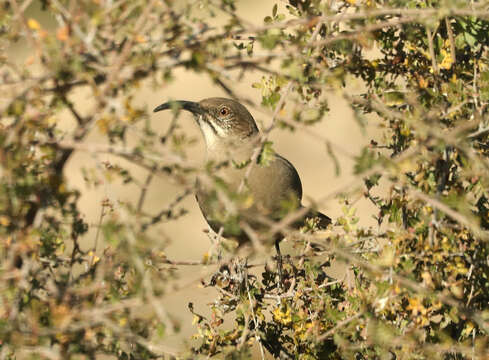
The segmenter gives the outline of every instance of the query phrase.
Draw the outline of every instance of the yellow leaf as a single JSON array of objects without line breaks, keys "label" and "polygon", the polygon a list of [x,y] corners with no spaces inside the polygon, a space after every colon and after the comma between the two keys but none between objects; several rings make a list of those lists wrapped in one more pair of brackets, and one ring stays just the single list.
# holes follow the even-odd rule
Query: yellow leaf
[{"label": "yellow leaf", "polygon": [[392,246],[387,246],[383,248],[382,255],[378,260],[378,264],[384,266],[390,266],[394,265],[396,257],[395,250],[396,249]]},{"label": "yellow leaf", "polygon": [[427,312],[427,310],[423,305],[421,300],[417,298],[410,298],[409,300],[409,304],[406,308],[406,310],[411,310],[414,316],[418,315],[419,314],[425,315]]},{"label": "yellow leaf", "polygon": [[446,50],[442,49],[441,52],[442,56],[443,54],[443,59],[441,63],[440,64],[440,68],[448,70],[449,69],[450,69],[453,63],[452,56]]},{"label": "yellow leaf", "polygon": [[58,341],[63,344],[68,342],[70,339],[68,335],[66,334],[60,333],[56,333],[56,335],[55,336]]},{"label": "yellow leaf", "polygon": [[113,123],[113,119],[107,116],[104,116],[102,117],[96,121],[96,124],[99,130],[102,134],[106,134],[109,130],[112,123]]},{"label": "yellow leaf", "polygon": [[243,202],[243,208],[245,209],[252,208],[250,207],[254,204],[254,200],[252,196],[250,194],[248,197],[247,195]]},{"label": "yellow leaf", "polygon": [[0,217],[0,225],[5,226],[3,227],[7,227],[10,223],[10,220],[7,216],[3,215],[1,216]]},{"label": "yellow leaf", "polygon": [[475,326],[471,321],[468,321],[464,330],[467,334],[471,333]]},{"label": "yellow leaf", "polygon": [[25,64],[27,66],[31,65],[35,62],[35,58],[34,56],[30,56],[26,59]]},{"label": "yellow leaf", "polygon": [[40,23],[35,20],[36,19],[30,18],[27,21],[27,25],[31,30],[35,30],[37,31],[41,29]]},{"label": "yellow leaf", "polygon": [[61,41],[67,41],[69,38],[69,27],[67,26],[63,26],[57,30],[56,35],[57,39]]},{"label": "yellow leaf", "polygon": [[273,312],[274,319],[275,321],[283,324],[284,325],[289,325],[292,321],[291,313],[290,309],[287,305],[283,310],[282,307],[277,307]]},{"label": "yellow leaf", "polygon": [[420,76],[418,79],[418,83],[420,88],[427,88],[429,83],[428,82],[427,80]]},{"label": "yellow leaf", "polygon": [[96,254],[95,256],[95,253],[93,251],[89,251],[88,255],[92,258],[92,264],[94,265],[101,260],[100,259]]}]

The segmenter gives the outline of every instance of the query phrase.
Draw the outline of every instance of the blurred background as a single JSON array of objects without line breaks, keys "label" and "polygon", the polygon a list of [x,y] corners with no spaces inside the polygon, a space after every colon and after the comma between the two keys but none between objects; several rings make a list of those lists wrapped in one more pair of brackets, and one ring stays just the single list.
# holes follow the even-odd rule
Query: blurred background
[{"label": "blurred background", "polygon": [[[303,130],[290,131],[277,129],[271,133],[274,149],[293,163],[301,176],[305,204],[309,204],[344,187],[354,179],[353,161],[363,147],[375,136],[378,130],[371,124],[362,130],[340,93],[328,95],[330,110],[320,122]],[[114,204],[123,201],[136,201],[139,196],[137,189],[106,178],[102,186],[95,188],[88,186],[83,176],[87,169],[100,168],[105,161],[131,167],[134,175],[143,183],[147,173],[114,156],[77,151],[64,169],[69,185],[81,191],[80,209],[94,229],[100,220],[102,200],[108,199]],[[166,297],[166,311],[180,321],[181,331],[165,337],[167,344],[178,347],[196,331],[192,324],[192,314],[188,311],[187,304],[193,301],[196,312],[205,314],[208,310],[206,304],[216,296],[215,289],[204,289],[200,284],[200,279],[208,277],[213,270],[202,266],[175,267],[177,277]],[[164,135],[173,117],[171,112],[152,114],[152,108],[171,99],[177,99],[197,101],[207,97],[226,96],[222,89],[214,84],[207,76],[189,72],[180,68],[174,72],[174,81],[156,90],[143,82],[136,101],[147,108],[153,128]],[[188,196],[182,204],[188,213],[177,220],[162,224],[152,231],[169,243],[165,253],[170,260],[201,260],[212,244],[205,232],[207,226],[193,196]],[[148,213],[155,213],[184,190],[160,175],[149,187],[144,209]],[[259,26],[277,1],[243,0],[237,2],[239,16]],[[202,161],[204,157],[204,142],[190,114],[182,113],[178,119],[178,127],[190,137],[195,138],[196,142],[188,151],[189,158]],[[259,105],[261,101],[260,89],[251,88],[253,83],[260,81],[262,74],[247,72],[242,81],[233,84],[233,91],[239,95],[243,95]],[[35,50],[28,47],[27,42],[20,41],[9,49],[8,56],[14,59],[21,66],[29,66],[32,71],[36,69]],[[33,1],[27,12],[28,16],[37,20],[47,31],[55,26],[54,19],[41,9],[40,1]],[[356,204],[361,225],[376,226],[372,217],[374,208],[362,198]],[[343,204],[332,198],[317,207],[334,220],[341,214]],[[87,92],[79,90],[74,98],[70,99],[81,113],[93,103]],[[258,108],[249,108],[260,128],[270,124],[271,118]],[[330,141],[341,168],[340,174],[335,175],[335,166],[326,149],[324,137]],[[75,126],[74,120],[67,113],[58,126],[68,132]],[[93,128],[85,143],[93,144],[106,137],[98,134],[97,128]],[[88,232],[83,244],[88,249],[94,245],[96,229]],[[354,82],[347,85],[352,94],[358,92],[358,84]],[[98,243],[97,252],[101,254],[105,245]],[[279,6],[279,11],[286,13],[282,2]],[[195,11],[198,12],[199,2],[195,1]],[[338,268],[336,276],[342,276],[342,271]],[[219,16],[212,21],[219,22]]]}]

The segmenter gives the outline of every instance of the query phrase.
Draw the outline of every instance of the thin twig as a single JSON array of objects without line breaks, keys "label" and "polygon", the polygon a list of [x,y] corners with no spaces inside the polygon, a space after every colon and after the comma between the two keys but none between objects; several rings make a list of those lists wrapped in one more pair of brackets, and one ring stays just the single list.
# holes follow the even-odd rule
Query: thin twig
[{"label": "thin twig", "polygon": [[254,304],[250,294],[248,278],[248,272],[246,266],[245,267],[245,279],[244,279],[247,291],[252,317],[255,327],[254,331],[256,340],[259,346],[261,356],[262,360],[266,359],[265,358],[263,346],[260,335],[258,332],[259,330],[258,326],[258,322],[254,310]]},{"label": "thin twig", "polygon": [[153,216],[150,222],[142,224],[142,228],[145,229],[149,226],[155,224],[157,224],[162,218],[164,216],[170,217],[173,210],[173,209],[189,195],[192,193],[193,188],[188,188],[184,190],[184,192],[177,196],[168,206],[168,207],[160,211],[157,215]]},{"label": "thin twig", "polygon": [[146,194],[149,186],[154,176],[154,172],[150,172],[147,177],[145,182],[141,190],[140,196],[138,200],[137,209],[136,207],[138,215],[140,213],[141,213]]},{"label": "thin twig", "polygon": [[93,253],[90,258],[89,269],[93,266],[96,253],[101,230],[102,226],[102,222],[105,215],[106,200],[105,198],[102,202],[101,212],[99,218],[94,244],[93,249]]},{"label": "thin twig", "polygon": [[330,336],[334,334],[337,330],[344,326],[363,315],[364,314],[360,312],[356,314],[341,321],[337,322],[337,324],[331,329],[325,333],[320,335],[316,340],[317,343],[321,342],[325,340]]},{"label": "thin twig", "polygon": [[445,23],[448,36],[450,45],[450,49],[452,61],[452,65],[453,67],[456,63],[456,49],[454,36],[453,31],[451,25],[450,19],[449,17],[445,17]]},{"label": "thin twig", "polygon": [[66,105],[76,120],[79,126],[84,126],[84,125],[87,121],[83,118],[75,108],[72,102],[68,100],[64,93],[60,95],[60,96],[65,105]]},{"label": "thin twig", "polygon": [[433,42],[433,37],[434,35],[429,27],[430,26],[425,26],[428,40],[428,44],[430,56],[431,58],[433,71],[435,75],[438,75],[439,71],[438,70],[438,66],[435,54]]}]

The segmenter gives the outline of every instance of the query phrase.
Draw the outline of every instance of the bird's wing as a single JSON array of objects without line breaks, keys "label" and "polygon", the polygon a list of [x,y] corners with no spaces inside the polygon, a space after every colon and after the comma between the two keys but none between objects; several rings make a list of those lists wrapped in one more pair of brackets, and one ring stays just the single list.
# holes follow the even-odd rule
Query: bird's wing
[{"label": "bird's wing", "polygon": [[[297,191],[298,200],[302,200],[302,185],[298,174],[294,166],[286,159],[280,155],[276,154],[277,161],[289,169],[289,181],[295,185],[291,186]],[[327,228],[332,221],[328,216],[316,210],[310,208],[304,217],[305,218],[314,218],[317,220],[317,224],[318,228],[323,229]],[[295,225],[299,226],[303,225],[303,218]],[[303,208],[303,206],[300,207]]]},{"label": "bird's wing", "polygon": [[291,162],[286,159],[278,154],[275,154],[275,156],[277,163],[284,167],[287,171],[286,177],[286,181],[288,181],[291,187],[297,195],[298,199],[302,201],[302,184],[299,175],[297,171]]}]

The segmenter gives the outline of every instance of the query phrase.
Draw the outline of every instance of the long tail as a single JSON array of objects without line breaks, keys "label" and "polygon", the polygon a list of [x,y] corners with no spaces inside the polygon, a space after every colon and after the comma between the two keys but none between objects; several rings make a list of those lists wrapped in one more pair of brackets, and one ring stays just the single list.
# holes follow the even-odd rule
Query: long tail
[{"label": "long tail", "polygon": [[318,228],[322,229],[326,229],[331,223],[332,222],[331,218],[324,214],[320,212],[313,209],[310,209],[304,218],[306,219],[309,218],[314,218],[318,219]]}]

